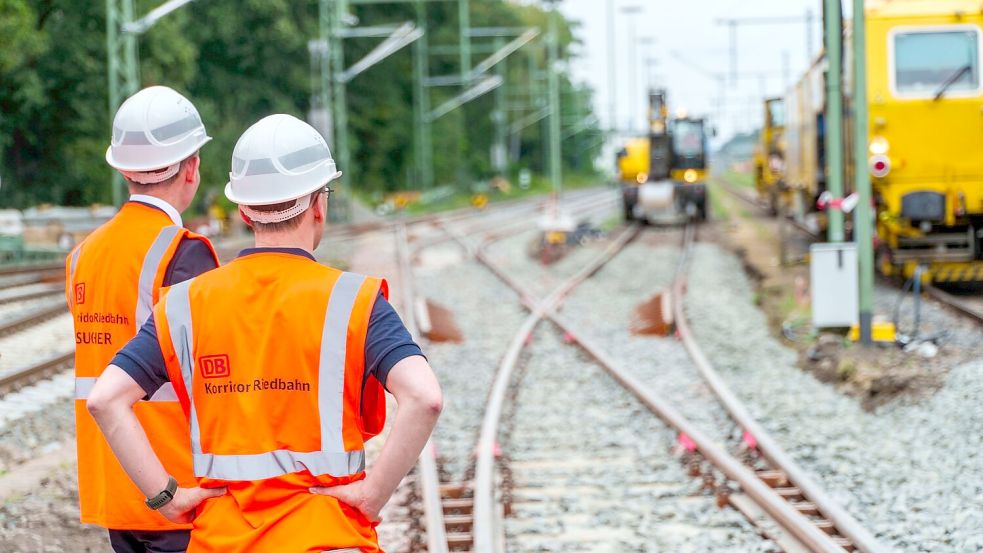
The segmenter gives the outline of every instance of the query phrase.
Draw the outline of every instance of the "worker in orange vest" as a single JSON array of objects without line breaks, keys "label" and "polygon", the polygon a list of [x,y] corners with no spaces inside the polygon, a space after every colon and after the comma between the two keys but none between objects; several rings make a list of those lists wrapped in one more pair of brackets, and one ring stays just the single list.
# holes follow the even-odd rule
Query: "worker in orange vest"
[{"label": "worker in orange vest", "polygon": [[[82,522],[108,527],[111,545],[116,552],[184,551],[189,539],[190,525],[173,522],[144,506],[144,494],[129,481],[84,404],[100,373],[150,316],[161,287],[179,283],[218,266],[218,260],[209,241],[184,229],[180,213],[191,204],[200,183],[198,150],[210,140],[193,104],[171,88],[156,86],[141,90],[122,104],[114,118],[112,140],[106,154],[107,162],[124,176],[132,195],[116,215],[77,246],[66,260],[66,298],[73,317],[75,334],[76,412],[80,508]],[[150,442],[169,472],[184,485],[194,485],[188,430],[174,387],[168,386],[149,394],[135,405],[136,416],[152,438]]]},{"label": "worker in orange vest", "polygon": [[[256,245],[225,266],[169,288],[154,309],[154,315],[98,379],[87,405],[128,474],[148,498],[148,505],[175,521],[194,521],[189,552],[265,552],[380,551],[375,528],[381,509],[414,463],[435,425],[443,398],[432,369],[387,300],[386,281],[319,265],[313,256],[325,229],[330,183],[340,176],[325,141],[312,126],[286,114],[263,118],[244,133],[235,147],[226,194],[255,232]],[[186,413],[197,487],[179,486],[158,460],[132,410],[133,403],[171,382]],[[371,470],[365,470],[364,442],[382,430],[386,413],[383,385],[393,394],[398,406],[389,436]]]}]

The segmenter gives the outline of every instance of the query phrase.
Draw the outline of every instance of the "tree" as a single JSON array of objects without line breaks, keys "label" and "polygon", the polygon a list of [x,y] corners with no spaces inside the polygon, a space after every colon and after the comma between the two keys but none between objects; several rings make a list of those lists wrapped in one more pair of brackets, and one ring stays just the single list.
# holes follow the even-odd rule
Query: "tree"
[{"label": "tree", "polygon": [[[0,205],[23,207],[41,202],[81,205],[111,200],[110,169],[103,160],[111,126],[106,87],[105,4],[59,0],[0,0],[0,34],[6,41],[0,55],[0,170],[3,178]],[[213,1],[194,3],[167,16],[139,39],[142,87],[162,83],[188,95],[198,108],[213,141],[202,150],[202,189],[218,191],[227,180],[232,150],[239,135],[260,117],[280,111],[304,118],[310,106],[311,74],[307,41],[317,36],[317,1],[278,0]],[[406,188],[413,163],[413,59],[408,49],[384,61],[350,83],[347,95],[354,167],[344,168],[354,186],[370,192]],[[492,95],[487,95],[445,116],[434,124],[434,165],[439,184],[490,177],[489,152],[493,138]],[[545,13],[535,6],[492,0],[472,3],[472,26],[545,26]],[[457,6],[444,2],[426,5],[430,45],[457,45]],[[352,9],[364,24],[384,24],[416,20],[413,4],[358,5]],[[533,81],[524,52],[510,58],[508,78],[513,91],[525,91]],[[376,45],[377,40],[352,39],[344,43],[347,67]],[[521,152],[527,159],[543,157],[539,130],[531,129],[523,135]],[[431,58],[431,75],[459,74],[457,55]],[[565,114],[576,108],[571,102],[575,91],[586,92],[561,78]],[[434,89],[433,106],[454,96],[460,88]],[[561,39],[563,56],[573,40],[572,28],[566,24]],[[137,14],[146,13],[161,0],[137,0]],[[567,146],[564,158],[571,165],[580,158]],[[543,68],[542,52],[533,52],[537,68]]]}]

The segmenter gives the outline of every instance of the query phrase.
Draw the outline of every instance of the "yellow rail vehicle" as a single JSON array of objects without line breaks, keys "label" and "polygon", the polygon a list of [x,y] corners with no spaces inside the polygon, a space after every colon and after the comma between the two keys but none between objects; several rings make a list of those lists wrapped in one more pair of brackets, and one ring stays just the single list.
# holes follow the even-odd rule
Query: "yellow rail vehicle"
[{"label": "yellow rail vehicle", "polygon": [[759,143],[755,146],[754,159],[754,169],[755,185],[759,198],[767,203],[772,214],[778,213],[787,189],[784,180],[785,156],[785,141],[784,137],[785,123],[785,103],[783,98],[771,98],[764,101],[764,124],[761,131]]},{"label": "yellow rail vehicle", "polygon": [[911,275],[918,263],[927,263],[934,281],[983,281],[983,154],[983,82],[981,78],[980,55],[983,42],[983,13],[979,1],[933,0],[914,2],[879,2],[868,8],[868,64],[872,67],[888,67],[890,71],[871,74],[868,89],[870,101],[870,166],[879,203],[878,234],[884,242],[879,261],[884,272]]},{"label": "yellow rail vehicle", "polygon": [[[980,61],[983,44],[983,5],[976,0],[867,0],[867,74],[869,106],[868,159],[877,211],[878,266],[884,274],[911,277],[918,265],[928,266],[927,277],[937,282],[983,281],[983,84]],[[818,60],[785,99],[789,110],[785,177],[794,194],[793,211],[802,216],[814,208],[816,199],[825,188],[824,115],[824,60]],[[845,39],[845,67],[851,67],[850,41]],[[853,150],[846,148],[847,168],[853,167]],[[845,72],[845,90],[850,90],[850,71]],[[847,137],[853,125],[847,108]],[[846,180],[848,193],[853,184],[849,169]]]},{"label": "yellow rail vehicle", "polygon": [[632,138],[618,154],[618,175],[621,182],[625,220],[644,220],[651,223],[677,223],[691,219],[705,220],[707,214],[706,187],[707,165],[707,137],[705,120],[681,113],[675,118],[669,118],[664,90],[650,92],[649,103],[649,130],[647,138]]}]

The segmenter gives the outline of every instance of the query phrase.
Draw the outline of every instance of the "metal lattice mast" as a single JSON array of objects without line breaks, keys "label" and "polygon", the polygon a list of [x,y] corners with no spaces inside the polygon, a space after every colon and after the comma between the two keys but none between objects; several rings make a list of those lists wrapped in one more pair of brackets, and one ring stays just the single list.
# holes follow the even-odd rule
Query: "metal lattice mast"
[{"label": "metal lattice mast", "polygon": [[[139,72],[136,34],[123,32],[123,26],[133,22],[134,14],[134,0],[106,0],[106,22],[109,106],[109,114],[112,119],[124,99],[136,93],[139,87]],[[122,204],[124,189],[122,175],[113,170],[111,183],[113,203],[118,206]]]},{"label": "metal lattice mast", "polygon": [[561,140],[561,110],[559,96],[559,85],[557,72],[558,56],[558,32],[557,23],[558,11],[554,2],[549,15],[547,70],[550,113],[549,122],[549,152],[550,174],[555,194],[559,197],[562,193]]},{"label": "metal lattice mast", "polygon": [[[503,84],[496,90],[495,103],[495,110],[492,117],[495,125],[495,138],[492,153],[492,163],[494,171],[500,176],[504,176],[507,170],[506,145],[508,129],[507,105],[507,59],[503,59],[496,67],[496,74],[502,78]],[[501,38],[496,38],[494,47],[496,51],[503,47],[505,41]]]},{"label": "metal lattice mast", "polygon": [[471,56],[470,37],[469,33],[470,27],[470,19],[469,0],[458,0],[459,37],[460,47],[460,68],[463,85],[466,88],[471,79]]},{"label": "metal lattice mast", "polygon": [[417,168],[417,177],[422,188],[429,189],[434,185],[432,138],[432,125],[428,115],[431,111],[429,92],[424,84],[429,76],[429,45],[426,30],[426,10],[422,0],[417,0],[415,4],[417,23],[417,28],[424,30],[424,34],[414,43],[414,69],[415,79],[414,86],[415,157]]},{"label": "metal lattice mast", "polygon": [[[330,33],[329,51],[331,58],[331,79],[333,87],[334,125],[334,136],[339,169],[346,175],[342,177],[342,184],[352,183],[351,176],[353,169],[351,165],[351,156],[349,147],[348,122],[346,104],[346,83],[338,77],[345,69],[344,61],[343,38],[341,34],[342,23],[347,13],[347,0],[334,0],[334,15],[330,19]],[[340,203],[346,206],[348,194],[343,186],[339,195]]]},{"label": "metal lattice mast", "polygon": [[329,0],[320,0],[318,13],[319,23],[319,33],[318,40],[312,42],[316,45],[311,49],[312,54],[317,54],[317,61],[316,65],[317,75],[315,82],[316,89],[314,97],[319,105],[317,106],[324,116],[324,120],[319,122],[324,127],[317,129],[322,132],[332,150],[336,150],[333,126],[331,95],[332,79],[329,41],[331,36],[332,17],[330,7]]}]

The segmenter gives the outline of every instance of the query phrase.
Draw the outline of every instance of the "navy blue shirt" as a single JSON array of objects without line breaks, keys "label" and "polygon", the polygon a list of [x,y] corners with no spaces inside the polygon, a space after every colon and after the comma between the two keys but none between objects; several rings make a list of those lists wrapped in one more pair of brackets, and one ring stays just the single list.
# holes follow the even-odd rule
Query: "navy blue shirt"
[{"label": "navy blue shirt", "polygon": [[[372,373],[384,386],[391,368],[404,358],[422,354],[422,350],[413,340],[399,316],[389,302],[380,293],[370,315],[365,343],[365,379]],[[165,383],[169,381],[153,317],[149,317],[137,335],[120,350],[111,363],[121,368],[141,386],[149,398]],[[249,248],[240,252],[239,256],[265,252],[289,253],[314,259],[312,255],[304,250],[291,248]]]}]

